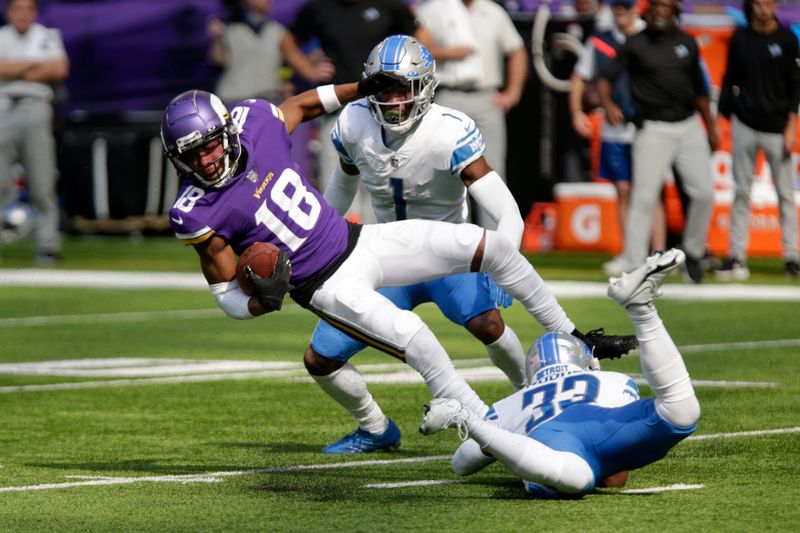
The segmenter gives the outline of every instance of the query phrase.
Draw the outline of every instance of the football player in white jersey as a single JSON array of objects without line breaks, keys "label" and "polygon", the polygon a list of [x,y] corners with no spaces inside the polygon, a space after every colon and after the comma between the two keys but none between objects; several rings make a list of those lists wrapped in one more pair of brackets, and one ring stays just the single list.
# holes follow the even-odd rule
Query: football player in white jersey
[{"label": "football player in white jersey", "polygon": [[653,303],[664,280],[686,260],[683,251],[674,249],[651,256],[640,268],[609,281],[608,295],[626,310],[634,326],[640,345],[642,372],[656,398],[639,399],[638,387],[625,374],[592,370],[596,363],[583,341],[564,333],[548,333],[539,338],[527,355],[530,385],[493,405],[483,418],[451,399],[436,399],[428,406],[420,429],[425,434],[432,434],[446,427],[457,427],[462,438],[472,437],[459,447],[452,459],[453,470],[460,475],[468,475],[497,460],[522,479],[528,492],[541,497],[577,497],[590,491],[596,486],[622,486],[627,479],[627,472],[663,458],[672,447],[695,431],[700,414],[700,407],[682,357],[662,322]]},{"label": "football player in white jersey", "polygon": [[[395,34],[374,47],[365,63],[364,77],[381,71],[404,80],[398,87],[349,104],[341,113],[330,137],[340,156],[340,165],[328,183],[324,198],[343,215],[350,207],[360,181],[370,194],[377,221],[381,223],[407,219],[423,219],[462,223],[467,217],[467,192],[496,220],[498,231],[508,237],[517,249],[520,244],[524,227],[517,204],[501,177],[489,167],[483,155],[485,143],[473,120],[461,112],[434,104],[435,62],[427,49],[412,37]],[[525,354],[517,336],[499,315],[498,304],[508,308],[512,301],[486,273],[470,272],[408,286],[381,289],[381,293],[402,309],[411,309],[424,302],[435,302],[450,320],[464,327],[485,345],[490,358],[507,376],[517,390],[525,383]],[[362,377],[347,361],[367,344],[346,335],[325,322],[319,322],[304,358],[308,371],[326,392],[353,415],[359,425],[358,429],[324,448],[325,453],[356,453],[395,447],[399,444],[400,432],[394,422],[387,418],[369,393]],[[431,363],[430,374],[442,371]],[[635,345],[630,337],[626,351]]]}]

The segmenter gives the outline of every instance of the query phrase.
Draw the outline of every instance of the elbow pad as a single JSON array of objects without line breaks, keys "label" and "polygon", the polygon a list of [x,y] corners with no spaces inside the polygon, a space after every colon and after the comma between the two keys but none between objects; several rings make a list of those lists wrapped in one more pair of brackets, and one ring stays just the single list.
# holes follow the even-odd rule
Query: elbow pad
[{"label": "elbow pad", "polygon": [[209,288],[216,301],[217,305],[230,317],[239,320],[243,320],[255,318],[255,316],[250,313],[248,305],[250,297],[243,292],[236,280],[213,284],[209,285]]},{"label": "elbow pad", "polygon": [[520,247],[524,228],[524,224],[517,204],[507,186],[496,172],[492,171],[486,174],[474,182],[468,187],[468,191],[480,207],[482,207],[497,224],[497,231],[509,237],[517,249]]},{"label": "elbow pad", "polygon": [[360,174],[352,175],[348,174],[342,169],[341,164],[337,162],[333,175],[331,176],[324,192],[324,198],[342,217],[350,207],[355,196],[360,178]]}]

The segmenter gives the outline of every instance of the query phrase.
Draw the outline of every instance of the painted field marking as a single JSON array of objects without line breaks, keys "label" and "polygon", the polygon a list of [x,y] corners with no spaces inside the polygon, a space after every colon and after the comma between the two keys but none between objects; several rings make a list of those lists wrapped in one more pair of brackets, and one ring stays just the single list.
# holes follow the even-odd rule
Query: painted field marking
[{"label": "painted field marking", "polygon": [[[201,273],[106,271],[42,269],[0,269],[0,286],[66,287],[96,289],[163,289],[186,290],[209,290],[206,282]],[[796,301],[800,300],[800,287],[784,285],[721,284],[717,285],[690,285],[671,283],[664,286],[664,299],[717,301],[722,300],[743,300]],[[583,298],[587,297],[606,298],[607,282],[548,281],[548,286],[558,298]]]},{"label": "painted field marking", "polygon": [[602,491],[603,494],[643,494],[658,493],[670,491],[695,490],[705,488],[704,484],[675,484],[667,486],[633,489],[626,489],[618,491]]},{"label": "painted field marking", "polygon": [[[83,479],[80,481],[20,486],[0,487],[0,492],[18,492],[72,488],[90,486],[123,485],[145,482],[173,482],[182,483],[207,482],[217,482],[226,477],[251,475],[335,469],[398,464],[419,463],[450,460],[451,455],[440,455],[395,459],[343,462],[338,463],[277,467],[231,471],[224,471],[195,474],[133,477],[124,477],[69,475],[64,477],[75,479]],[[800,427],[763,430],[690,436],[685,440],[705,440],[721,438],[753,437],[792,433],[800,433]],[[701,485],[673,485],[666,487],[622,490],[621,493],[658,492],[669,490],[686,490],[703,487]],[[408,483],[436,484],[439,480],[423,480]],[[459,482],[462,480],[452,480],[452,482]],[[377,487],[381,488],[394,488],[392,487]]]},{"label": "painted field marking", "polygon": [[[231,380],[276,379],[301,383],[313,383],[301,363],[282,362],[210,361],[206,364],[197,360],[188,360],[185,370],[172,361],[171,368],[181,375],[101,380],[61,383],[0,386],[0,394],[68,390],[77,390],[149,385],[210,382]],[[54,369],[52,374],[35,365],[54,362],[38,363],[0,364],[0,375],[59,375],[63,376],[150,375],[164,373],[163,368],[141,369],[137,368],[123,369],[86,369],[68,368]],[[424,380],[415,370],[400,364],[359,365],[366,382],[370,384],[423,384]],[[505,381],[507,377],[495,366],[459,367],[458,371],[469,383]],[[774,382],[692,380],[693,385],[700,387],[735,388],[771,388],[781,386]],[[261,370],[235,371],[247,367],[246,363],[255,363],[263,365]],[[630,374],[637,385],[647,385],[645,379],[635,374]],[[227,371],[211,373],[214,369]],[[382,371],[375,373],[376,367]]]},{"label": "painted field marking", "polygon": [[441,479],[439,480],[422,480],[406,482],[384,483],[365,484],[361,488],[387,489],[415,487],[448,484],[464,483],[467,480],[455,479]]},{"label": "painted field marking", "polygon": [[[236,476],[321,470],[364,467],[369,466],[416,463],[449,460],[450,455],[441,455],[437,456],[415,457],[410,458],[379,460],[343,462],[337,463],[266,468],[232,471],[213,472],[196,474],[132,477],[114,477],[104,476],[94,479],[62,483],[55,483],[10,487],[0,487],[0,492],[18,492],[72,488],[90,486],[122,485],[146,482],[176,482],[180,483],[211,482],[219,481],[223,478]],[[64,476],[70,478],[75,478],[80,476]]]},{"label": "painted field marking", "polygon": [[724,438],[754,437],[771,435],[784,434],[800,433],[800,427],[794,427],[792,428],[786,428],[767,430],[761,430],[741,432],[700,435],[696,435],[690,436],[685,439],[686,441],[705,440]]},{"label": "painted field marking", "polygon": [[[207,308],[205,309],[187,309],[156,311],[95,313],[62,315],[48,315],[0,318],[0,328],[9,327],[24,327],[91,324],[99,322],[137,322],[155,320],[161,321],[168,320],[183,320],[199,318],[225,318],[223,311],[218,308]],[[280,311],[289,314],[299,314],[306,311],[298,305],[287,302]]]}]

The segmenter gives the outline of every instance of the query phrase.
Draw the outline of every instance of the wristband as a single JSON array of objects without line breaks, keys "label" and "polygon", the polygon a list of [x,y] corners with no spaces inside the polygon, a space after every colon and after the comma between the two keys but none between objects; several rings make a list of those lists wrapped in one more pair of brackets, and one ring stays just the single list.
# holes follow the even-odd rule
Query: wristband
[{"label": "wristband", "polygon": [[324,109],[328,113],[333,112],[343,107],[335,93],[335,86],[329,83],[328,85],[320,86],[316,89],[321,103]]}]

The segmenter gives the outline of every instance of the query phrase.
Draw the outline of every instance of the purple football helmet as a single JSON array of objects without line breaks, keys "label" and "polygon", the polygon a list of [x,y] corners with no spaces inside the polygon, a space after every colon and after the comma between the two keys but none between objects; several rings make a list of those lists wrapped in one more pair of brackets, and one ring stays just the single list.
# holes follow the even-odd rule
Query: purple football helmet
[{"label": "purple football helmet", "polygon": [[[165,153],[176,169],[181,177],[191,175],[203,185],[209,187],[222,187],[234,175],[242,151],[239,136],[239,129],[220,98],[209,92],[198,90],[188,90],[174,97],[167,106],[163,114],[161,128],[161,138]],[[223,147],[222,154],[212,162],[201,166],[193,152],[203,145],[220,140]],[[213,179],[209,179],[207,168],[218,164],[221,168]]]}]

